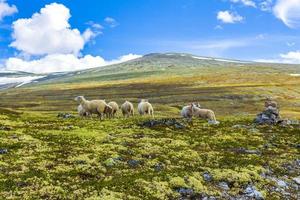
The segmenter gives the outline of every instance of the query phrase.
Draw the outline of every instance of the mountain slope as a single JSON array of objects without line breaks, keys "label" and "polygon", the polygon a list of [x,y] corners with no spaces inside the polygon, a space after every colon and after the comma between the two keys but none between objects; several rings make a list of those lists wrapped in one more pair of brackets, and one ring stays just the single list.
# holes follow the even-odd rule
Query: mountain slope
[{"label": "mountain slope", "polygon": [[[224,72],[239,71],[243,73],[250,70],[253,72],[262,73],[279,73],[296,74],[300,73],[300,67],[297,65],[277,64],[248,62],[244,61],[207,57],[195,56],[195,55],[179,53],[152,53],[137,59],[122,63],[108,66],[100,67],[79,71],[60,73],[53,73],[44,75],[40,75],[20,72],[0,73],[0,87],[5,88],[28,85],[35,86],[50,84],[90,82],[112,81],[133,79],[140,78],[166,76],[187,76],[218,72]],[[1,78],[15,78],[8,80],[2,80],[9,82],[1,85]],[[21,77],[25,77],[23,81]]]}]

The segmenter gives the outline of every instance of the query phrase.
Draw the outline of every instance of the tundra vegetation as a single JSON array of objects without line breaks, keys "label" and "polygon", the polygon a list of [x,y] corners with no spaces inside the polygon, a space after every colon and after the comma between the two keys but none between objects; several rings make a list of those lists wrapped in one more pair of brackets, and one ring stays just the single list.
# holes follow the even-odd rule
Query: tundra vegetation
[{"label": "tundra vegetation", "polygon": [[[234,66],[228,67],[216,66],[200,69],[196,68],[189,73],[182,68],[183,72],[176,74],[170,68],[161,68],[155,72],[151,69],[118,74],[106,72],[96,78],[72,81],[58,80],[57,83],[49,82],[42,85],[35,85],[0,91],[0,199],[186,199],[210,197],[225,199],[242,197],[272,199],[299,199],[300,149],[300,124],[282,126],[254,125],[253,118],[264,109],[264,99],[271,97],[278,102],[282,118],[299,119],[300,107],[300,77],[290,77],[289,73],[299,73],[293,66],[280,68],[275,66]],[[140,116],[135,113],[134,117],[124,118],[120,109],[114,119],[105,119],[101,121],[96,117],[77,117],[77,103],[73,98],[83,93],[87,99],[96,99],[100,96],[108,101],[116,101],[120,106],[127,100],[133,103],[137,113],[138,99],[149,99],[155,111],[155,119],[175,118],[186,126],[179,129],[170,125],[148,128],[139,125],[148,120],[152,120],[151,116]],[[206,120],[194,118],[192,125],[181,119],[180,112],[183,106],[191,102],[200,102],[202,108],[208,108],[214,110],[220,125],[209,125]],[[57,117],[59,112],[70,113],[75,117]]]}]

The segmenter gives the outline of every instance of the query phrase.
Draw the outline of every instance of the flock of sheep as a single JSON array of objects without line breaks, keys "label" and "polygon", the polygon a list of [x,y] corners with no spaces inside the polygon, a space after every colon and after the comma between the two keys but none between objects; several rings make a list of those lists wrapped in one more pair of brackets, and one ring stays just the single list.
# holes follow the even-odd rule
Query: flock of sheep
[{"label": "flock of sheep", "polygon": [[[114,101],[107,103],[103,100],[90,100],[92,101],[86,100],[83,96],[79,96],[74,99],[79,103],[78,112],[79,116],[90,116],[96,114],[100,117],[101,121],[104,117],[110,118],[114,118],[116,114],[119,109],[119,105]],[[200,118],[208,120],[209,123],[213,124],[217,124],[219,123],[216,119],[215,115],[213,111],[208,109],[202,109],[199,103],[192,103],[183,107],[181,111],[181,116],[189,121],[194,117]],[[138,113],[141,115],[149,115],[154,117],[154,110],[152,105],[147,101],[149,100],[142,99],[138,105]],[[124,117],[129,117],[134,115],[134,107],[132,103],[128,101],[125,101],[120,108]]]}]

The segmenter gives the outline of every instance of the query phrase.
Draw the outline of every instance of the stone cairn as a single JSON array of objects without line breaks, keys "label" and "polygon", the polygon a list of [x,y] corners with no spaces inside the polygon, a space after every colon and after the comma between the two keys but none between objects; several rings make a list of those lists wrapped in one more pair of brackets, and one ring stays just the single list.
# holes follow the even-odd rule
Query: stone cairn
[{"label": "stone cairn", "polygon": [[268,98],[265,102],[265,108],[263,112],[259,113],[256,117],[254,121],[254,123],[262,125],[263,124],[274,125],[278,124],[282,122],[279,112],[279,110],[277,102],[272,100]]}]

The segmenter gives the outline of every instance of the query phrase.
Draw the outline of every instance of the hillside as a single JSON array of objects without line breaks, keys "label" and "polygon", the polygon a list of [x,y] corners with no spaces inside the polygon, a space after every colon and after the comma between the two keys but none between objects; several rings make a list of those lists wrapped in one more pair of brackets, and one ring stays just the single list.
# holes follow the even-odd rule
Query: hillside
[{"label": "hillside", "polygon": [[[300,199],[298,182],[300,172],[299,124],[280,126],[254,125],[253,120],[257,114],[263,110],[265,98],[271,97],[279,103],[281,116],[295,121],[300,120],[300,77],[290,74],[300,74],[300,66],[293,65],[268,64],[200,57],[187,54],[150,54],[138,59],[115,65],[75,72],[33,76],[45,76],[21,87],[0,90],[0,169],[0,197],[4,199],[24,199],[28,198],[41,199],[160,199],[270,199]],[[161,121],[174,119],[185,127],[167,126],[149,127],[141,125],[152,118],[138,116],[136,111],[134,117],[125,119],[119,111],[117,118],[101,121],[95,116],[91,118],[79,118],[76,113],[78,104],[73,98],[82,94],[88,99],[104,99],[108,102],[114,100],[120,105],[126,100],[132,101],[136,110],[139,99],[147,97],[154,107],[155,119]],[[195,101],[200,103],[203,107],[214,110],[221,125],[209,125],[204,119],[194,119],[191,125],[179,117],[181,107]],[[62,113],[70,113],[73,117],[68,118]]]}]

